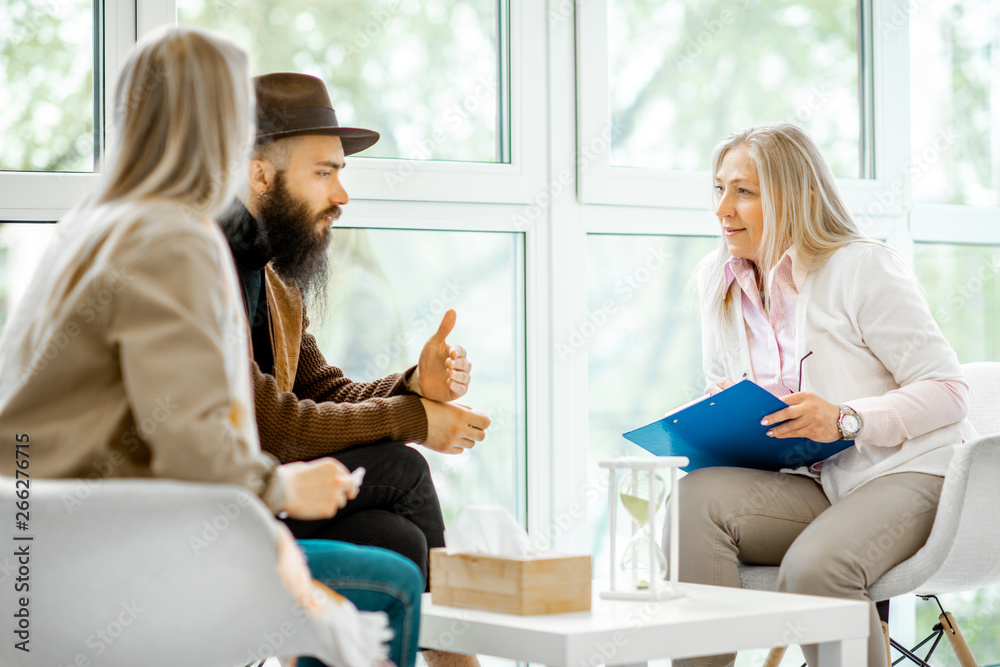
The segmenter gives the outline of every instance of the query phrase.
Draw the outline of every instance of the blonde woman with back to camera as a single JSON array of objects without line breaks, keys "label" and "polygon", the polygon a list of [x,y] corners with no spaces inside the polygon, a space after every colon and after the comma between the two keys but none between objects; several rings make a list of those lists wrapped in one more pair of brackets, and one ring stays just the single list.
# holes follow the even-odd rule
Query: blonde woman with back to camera
[{"label": "blonde woman with back to camera", "polygon": [[[867,601],[866,589],[884,573],[916,552],[928,539],[953,446],[975,435],[967,419],[968,391],[956,356],[933,319],[916,280],[900,255],[885,245],[863,235],[847,211],[831,171],[811,138],[792,124],[769,124],[738,131],[716,146],[711,169],[722,243],[699,267],[696,276],[701,298],[704,372],[711,393],[733,384],[732,378],[749,377],[790,406],[764,418],[772,438],[806,437],[819,442],[853,439],[853,446],[811,467],[779,472],[723,467],[697,469],[680,481],[680,580],[739,588],[738,562],[779,566],[779,590]],[[887,661],[881,623],[871,600],[867,665],[883,667]],[[675,661],[685,667],[717,667],[734,664],[735,654]],[[816,647],[802,646],[809,665],[816,665]]]},{"label": "blonde woman with back to camera", "polygon": [[[252,142],[254,114],[246,54],[227,40],[195,29],[165,28],[143,38],[130,53],[118,79],[115,100],[116,140],[93,192],[57,225],[56,239],[42,259],[26,296],[6,327],[0,347],[0,432],[31,434],[31,471],[34,478],[89,478],[97,471],[110,478],[162,478],[241,485],[258,495],[271,511],[302,519],[330,518],[358,491],[345,466],[330,458],[281,466],[260,451],[247,368],[247,332],[230,251],[213,218],[232,200]],[[397,555],[349,545],[340,576],[350,580],[354,561],[383,566],[378,582],[403,594],[380,600],[375,608],[405,619],[414,644],[422,584],[416,567]],[[280,522],[279,570],[286,585],[304,606],[315,609],[309,572],[299,547]],[[373,663],[383,654],[384,622],[369,616],[369,636],[356,637],[355,657],[369,655]],[[0,473],[13,477],[13,456],[0,460]],[[391,656],[401,665],[412,664],[412,655],[398,652]],[[335,552],[317,555],[330,560]]]}]

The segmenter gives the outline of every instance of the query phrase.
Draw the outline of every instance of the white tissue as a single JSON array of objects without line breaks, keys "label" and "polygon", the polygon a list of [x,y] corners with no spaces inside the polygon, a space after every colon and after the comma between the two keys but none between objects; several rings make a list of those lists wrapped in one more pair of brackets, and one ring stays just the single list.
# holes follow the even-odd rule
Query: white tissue
[{"label": "white tissue", "polygon": [[527,557],[532,555],[533,550],[528,536],[524,530],[504,508],[495,506],[466,506],[458,513],[445,533],[445,538],[448,554],[463,553],[477,553],[486,555],[508,557]]}]

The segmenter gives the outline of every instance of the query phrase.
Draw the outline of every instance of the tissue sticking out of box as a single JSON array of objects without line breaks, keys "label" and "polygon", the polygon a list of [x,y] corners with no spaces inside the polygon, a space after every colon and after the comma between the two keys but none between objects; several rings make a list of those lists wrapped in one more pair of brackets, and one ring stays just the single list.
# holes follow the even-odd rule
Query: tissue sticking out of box
[{"label": "tissue sticking out of box", "polygon": [[463,507],[445,531],[445,539],[448,554],[465,553],[476,553],[493,556],[516,557],[529,557],[533,551],[528,535],[505,508],[494,506],[473,506]]}]

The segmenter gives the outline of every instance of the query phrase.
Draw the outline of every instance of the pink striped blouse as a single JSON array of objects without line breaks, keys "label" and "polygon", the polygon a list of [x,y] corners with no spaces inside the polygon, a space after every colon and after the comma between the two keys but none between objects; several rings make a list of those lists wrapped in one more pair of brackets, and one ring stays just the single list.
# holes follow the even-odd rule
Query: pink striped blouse
[{"label": "pink striped blouse", "polygon": [[[799,390],[799,359],[795,358],[795,317],[796,299],[808,273],[799,266],[794,249],[789,249],[772,271],[766,307],[757,286],[753,264],[749,260],[733,257],[725,264],[726,290],[736,281],[742,291],[742,307],[755,382],[779,398]],[[850,405],[862,417],[863,425],[862,432],[855,442],[856,447],[871,446],[892,447],[939,427],[947,412],[946,424],[963,419],[961,396],[967,395],[968,386],[962,377],[945,380],[921,380],[881,396],[861,398]]]}]

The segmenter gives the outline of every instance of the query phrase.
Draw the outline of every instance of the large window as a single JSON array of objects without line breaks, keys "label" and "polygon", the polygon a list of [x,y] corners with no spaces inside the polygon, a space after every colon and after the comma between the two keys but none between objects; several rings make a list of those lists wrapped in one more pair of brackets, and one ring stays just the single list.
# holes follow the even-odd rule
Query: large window
[{"label": "large window", "polygon": [[322,2],[313,0],[177,0],[178,23],[209,27],[236,40],[251,54],[253,74],[281,71],[295,71],[320,77],[327,83],[340,125],[373,128],[383,133],[380,142],[363,154],[367,157],[503,162],[509,161],[506,135],[501,131],[507,111],[500,91],[506,90],[499,48],[507,20],[498,0],[374,0],[363,2]]},{"label": "large window", "polygon": [[926,293],[933,314],[946,337],[952,345],[962,363],[981,361],[1000,360],[1000,246],[988,246],[918,243],[915,252],[915,268]]},{"label": "large window", "polygon": [[95,125],[94,56],[94,5],[90,0],[68,0],[41,2],[29,0],[6,0],[0,7],[0,88],[4,93],[4,100],[0,107],[0,171],[60,171],[89,172],[95,169],[95,128],[101,129],[102,117]]},{"label": "large window", "polygon": [[[901,250],[913,262],[933,312],[963,362],[1000,359],[1000,5],[994,0],[373,0],[361,2],[310,0],[7,0],[0,7],[0,222],[0,327],[23,293],[53,226],[5,223],[56,220],[92,185],[104,125],[100,90],[136,37],[173,20],[214,29],[248,48],[254,72],[296,71],[319,75],[328,85],[341,122],[379,129],[383,140],[350,163],[344,179],[353,199],[335,239],[328,311],[313,313],[312,328],[329,360],[362,381],[409,367],[447,305],[460,313],[452,340],[467,347],[474,366],[472,390],[463,402],[490,413],[495,421],[485,443],[458,457],[420,450],[430,461],[448,519],[465,502],[499,503],[559,549],[593,553],[598,577],[608,570],[606,496],[587,502],[604,482],[597,459],[638,452],[620,434],[654,419],[702,390],[697,308],[687,283],[697,261],[717,244],[705,173],[713,145],[737,127],[776,119],[797,123],[817,139],[836,174],[848,205],[867,231]],[[993,588],[952,598],[980,662],[997,662],[997,593]],[[905,641],[913,601],[894,601],[894,633]],[[917,614],[933,614],[933,606],[916,602]],[[740,666],[763,661],[744,653]]]},{"label": "large window", "polygon": [[663,169],[705,170],[714,144],[738,128],[763,122],[788,121],[802,126],[817,140],[837,176],[855,178],[865,175],[861,173],[861,110],[859,90],[859,2],[853,0],[759,2],[755,0],[608,0],[609,88],[613,137],[610,162],[614,165]]},{"label": "large window", "polygon": [[25,294],[37,268],[44,250],[54,237],[55,228],[52,224],[0,224],[0,334]]},{"label": "large window", "polygon": [[[910,172],[913,182],[914,197],[917,201],[988,206],[1000,204],[1000,85],[1000,6],[992,0],[940,0],[921,4],[909,17],[910,32],[911,154]],[[889,22],[885,29],[894,28]]]},{"label": "large window", "polygon": [[349,378],[368,381],[402,371],[415,364],[423,344],[435,332],[446,309],[455,308],[459,319],[448,341],[466,348],[474,368],[469,393],[458,402],[490,414],[492,422],[484,442],[458,456],[445,455],[420,447],[430,463],[447,522],[466,504],[494,504],[503,506],[516,517],[524,517],[525,405],[523,392],[525,367],[524,335],[523,240],[521,234],[370,229],[336,229],[331,250],[332,279],[328,289],[328,305],[326,315],[313,314],[311,329],[329,362],[342,368]]},{"label": "large window", "polygon": [[[932,313],[962,363],[1000,360],[1000,246],[947,244],[941,243],[917,243],[915,251],[915,269],[926,294]],[[994,663],[1000,654],[1000,638],[995,631],[1000,625],[1000,585],[994,585],[978,590],[940,596],[945,608],[954,614],[974,654],[980,662]],[[921,639],[936,622],[940,611],[934,602],[918,602],[916,606],[916,629]],[[959,663],[946,645],[935,654],[935,664],[944,667],[958,667]]]},{"label": "large window", "polygon": [[[696,292],[688,287],[697,262],[718,245],[714,239],[692,237],[589,235],[587,241],[587,317],[556,347],[559,355],[580,354],[585,345],[587,349],[589,398],[588,474],[591,482],[606,489],[606,471],[598,470],[598,461],[611,457],[645,455],[644,451],[624,439],[621,434],[662,417],[665,412],[691,400],[703,393],[699,320]],[[590,494],[590,544],[598,577],[608,576],[607,494]],[[627,522],[621,521],[620,528],[626,532]]]}]

